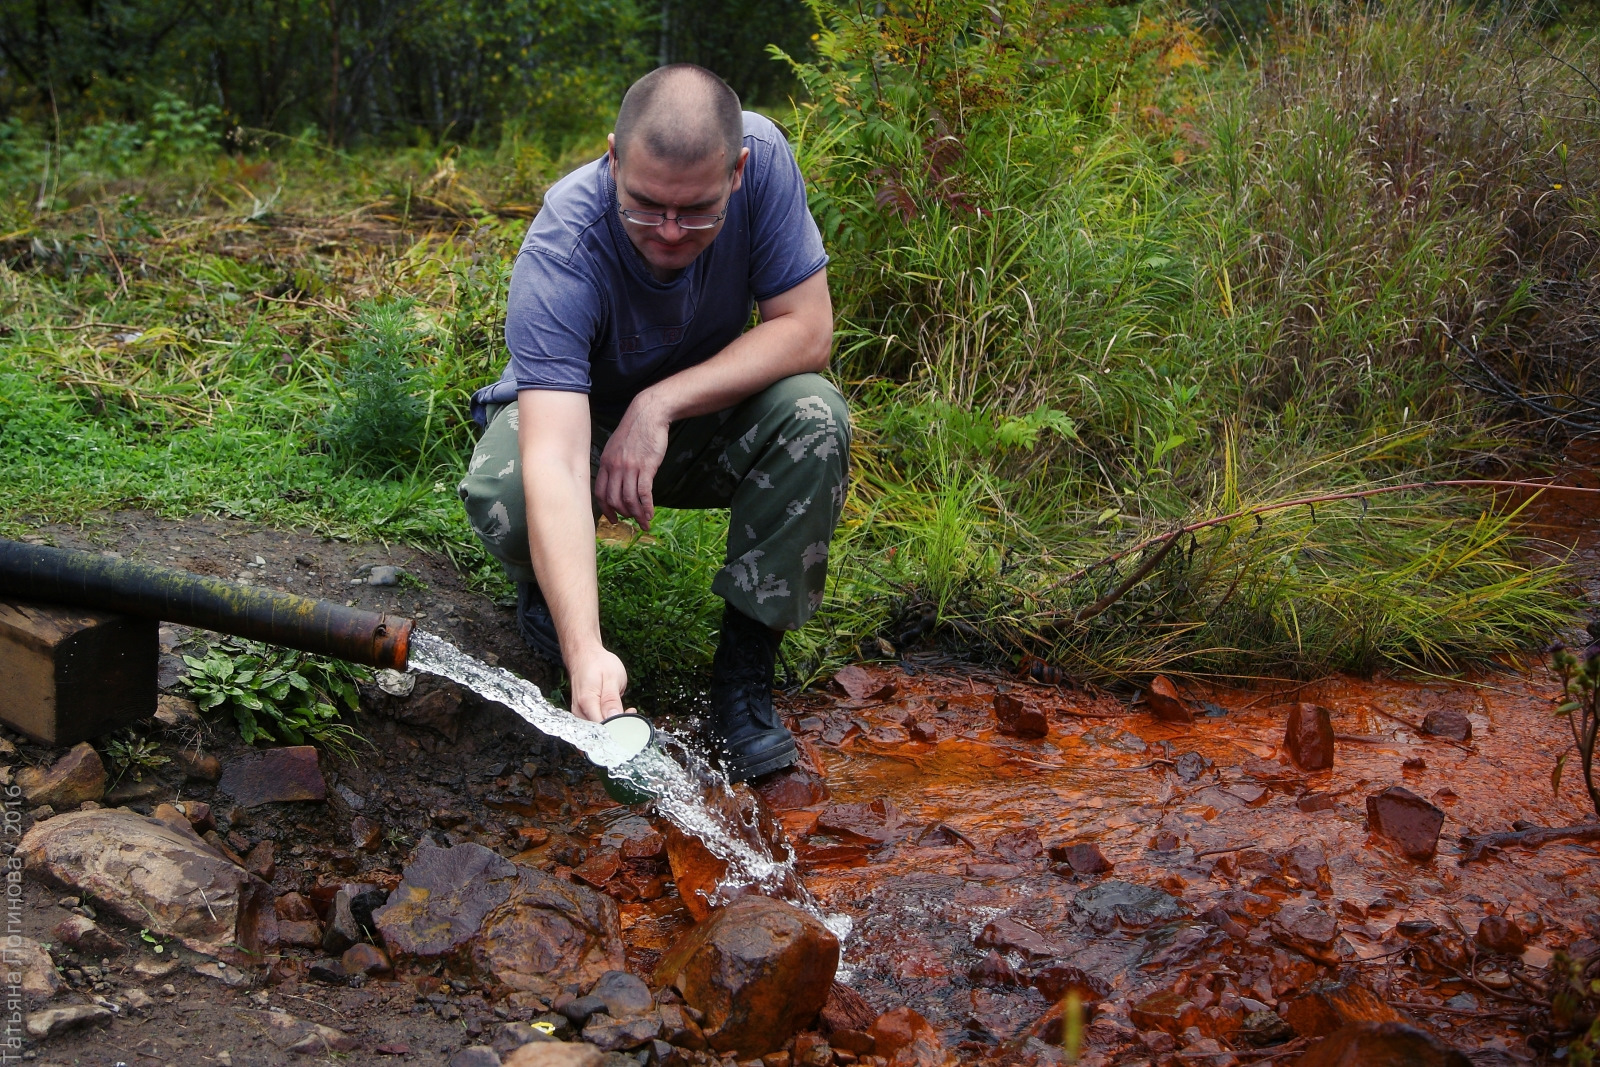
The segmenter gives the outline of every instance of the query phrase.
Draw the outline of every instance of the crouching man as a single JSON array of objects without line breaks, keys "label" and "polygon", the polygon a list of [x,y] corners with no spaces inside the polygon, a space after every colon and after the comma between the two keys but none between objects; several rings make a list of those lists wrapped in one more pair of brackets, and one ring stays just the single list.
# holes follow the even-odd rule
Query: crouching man
[{"label": "crouching man", "polygon": [[529,647],[568,670],[573,712],[596,722],[624,711],[625,665],[601,643],[597,591],[594,516],[630,517],[648,530],[655,508],[730,508],[729,545],[711,591],[725,601],[705,740],[736,782],[771,773],[795,762],[796,745],[772,707],[776,655],[783,632],[801,627],[823,599],[829,544],[844,502],[851,431],[843,398],[820,374],[828,364],[833,324],[822,243],[791,148],[772,122],[742,110],[734,91],[705,69],[685,64],[660,68],[636,82],[624,97],[607,154],[551,187],[515,259],[505,328],[510,362],[500,381],[474,395],[474,415],[486,426],[459,490],[473,527],[518,586],[518,622]]}]

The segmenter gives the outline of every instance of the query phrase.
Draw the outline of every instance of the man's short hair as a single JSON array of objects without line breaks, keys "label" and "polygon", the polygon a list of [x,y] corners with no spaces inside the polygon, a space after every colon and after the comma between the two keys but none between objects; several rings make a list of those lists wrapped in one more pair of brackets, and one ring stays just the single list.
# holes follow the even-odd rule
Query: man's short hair
[{"label": "man's short hair", "polygon": [[743,120],[740,100],[735,92],[713,72],[694,64],[682,63],[660,67],[635,81],[624,96],[614,127],[615,151],[620,162],[636,140],[651,155],[679,165],[689,165],[724,152],[727,169],[731,173],[738,159],[743,142]]}]

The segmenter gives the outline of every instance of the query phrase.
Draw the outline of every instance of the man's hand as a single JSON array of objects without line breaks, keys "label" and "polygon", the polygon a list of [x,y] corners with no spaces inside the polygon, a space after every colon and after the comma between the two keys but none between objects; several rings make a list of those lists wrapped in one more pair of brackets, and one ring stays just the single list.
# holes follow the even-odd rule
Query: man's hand
[{"label": "man's hand", "polygon": [[607,519],[615,524],[620,516],[632,518],[647,532],[654,514],[653,480],[664,458],[668,440],[670,417],[648,390],[635,397],[605,446],[594,485],[594,495]]},{"label": "man's hand", "polygon": [[568,664],[571,692],[571,707],[574,714],[589,721],[599,722],[625,711],[621,697],[627,686],[626,670],[618,657],[607,650],[601,648]]}]

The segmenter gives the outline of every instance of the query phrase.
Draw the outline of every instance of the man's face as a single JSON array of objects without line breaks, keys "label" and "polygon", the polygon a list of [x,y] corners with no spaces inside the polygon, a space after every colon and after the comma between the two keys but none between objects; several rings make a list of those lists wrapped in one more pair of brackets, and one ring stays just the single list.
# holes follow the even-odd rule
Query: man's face
[{"label": "man's face", "polygon": [[709,229],[683,229],[675,220],[678,215],[716,215],[723,211],[733,193],[739,189],[748,149],[743,149],[730,176],[721,153],[690,165],[667,163],[635,144],[625,168],[616,157],[614,135],[611,140],[611,165],[621,208],[666,214],[670,218],[659,226],[638,225],[624,220],[622,224],[629,237],[652,271],[659,275],[684,270],[720,233],[722,222]]}]

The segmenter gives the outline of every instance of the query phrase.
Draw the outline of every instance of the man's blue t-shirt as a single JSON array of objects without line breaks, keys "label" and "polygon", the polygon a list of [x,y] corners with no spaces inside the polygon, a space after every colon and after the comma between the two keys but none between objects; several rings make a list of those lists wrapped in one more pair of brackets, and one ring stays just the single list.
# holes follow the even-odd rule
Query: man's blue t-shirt
[{"label": "man's blue t-shirt", "polygon": [[510,362],[500,380],[473,395],[473,414],[482,423],[485,405],[510,402],[521,389],[541,389],[588,393],[593,414],[618,417],[642,389],[711,357],[739,336],[750,322],[754,303],[784,293],[822,269],[827,261],[818,227],[808,210],[802,176],[786,139],[773,123],[760,115],[744,112],[744,144],[750,151],[740,188],[731,198],[723,227],[711,244],[672,282],[657,281],[623,230],[608,156],[578,169],[552,186],[519,251],[510,282],[506,326]]}]

